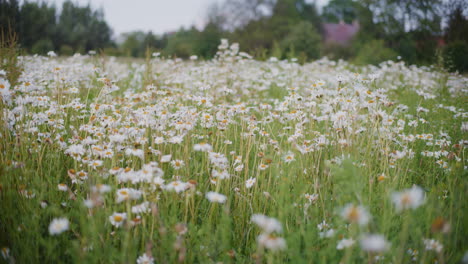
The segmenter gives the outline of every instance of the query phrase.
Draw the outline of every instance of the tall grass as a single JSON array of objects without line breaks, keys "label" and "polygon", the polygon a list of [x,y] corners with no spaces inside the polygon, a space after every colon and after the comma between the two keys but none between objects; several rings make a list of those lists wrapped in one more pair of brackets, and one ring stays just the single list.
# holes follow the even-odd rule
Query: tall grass
[{"label": "tall grass", "polygon": [[[378,66],[356,67],[344,62],[336,63],[325,59],[302,66],[288,61],[258,62],[238,53],[236,46],[221,47],[216,58],[211,61],[183,61],[149,56],[144,64],[85,55],[59,59],[52,57],[19,57],[24,63],[24,71],[17,81],[10,79],[11,71],[6,71],[11,93],[9,98],[2,96],[0,172],[0,244],[6,263],[132,263],[144,254],[158,263],[453,263],[460,262],[467,248],[468,225],[466,155],[466,78],[427,68],[419,68],[389,61]],[[254,214],[268,215],[280,223],[283,232],[268,233],[272,239],[285,238],[286,247],[273,248],[257,239],[268,227],[251,222]],[[424,191],[424,203],[416,208],[399,211],[391,196],[414,185]],[[361,243],[367,234],[381,234],[388,241],[388,247],[371,252]],[[349,204],[360,206],[371,216],[367,224],[358,224],[359,215],[347,218],[342,211]],[[58,235],[50,235],[49,226],[54,218],[67,218],[71,225]],[[118,202],[118,190],[133,188],[142,192],[142,197]],[[126,213],[127,218],[119,228],[108,218],[115,213]],[[225,203],[211,202],[205,195],[210,191],[225,195]],[[337,244],[345,238],[351,238],[356,242],[348,248],[337,249]],[[161,158],[172,154],[171,161],[182,160],[185,165],[178,169]],[[210,144],[213,153],[194,150],[199,143]],[[135,213],[131,207],[148,201],[145,212]],[[178,179],[185,187],[179,192],[170,190]],[[77,145],[83,146],[83,153],[74,155],[70,148]],[[96,191],[103,183],[112,190],[106,194]],[[214,153],[226,157],[227,163],[213,157]],[[181,143],[171,143],[175,136],[184,137]],[[245,181],[256,178],[252,187],[248,188]],[[59,191],[58,184],[67,185],[67,191]],[[77,181],[80,170],[88,176]],[[228,176],[217,176],[225,170]],[[122,142],[112,137],[123,136]]]}]

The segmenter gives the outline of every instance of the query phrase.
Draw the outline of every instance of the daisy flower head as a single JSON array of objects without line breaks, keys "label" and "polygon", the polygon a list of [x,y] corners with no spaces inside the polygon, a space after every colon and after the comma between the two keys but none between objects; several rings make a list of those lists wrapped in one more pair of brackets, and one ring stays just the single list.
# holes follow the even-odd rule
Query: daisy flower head
[{"label": "daisy flower head", "polygon": [[94,160],[88,164],[94,169],[96,169],[101,166],[102,166],[103,162],[102,160]]},{"label": "daisy flower head", "polygon": [[342,239],[338,242],[336,249],[337,248],[338,250],[342,250],[344,249],[352,246],[353,244],[354,246],[355,240],[351,238],[348,239],[344,238]]},{"label": "daisy flower head", "polygon": [[166,143],[165,142],[165,141],[163,137],[155,137],[154,139],[154,143],[159,145],[160,144]]},{"label": "daisy flower head", "polygon": [[286,241],[281,237],[277,236],[273,234],[263,233],[264,234],[260,234],[257,238],[257,241],[260,246],[270,250],[275,251],[282,250],[286,248]]},{"label": "daisy flower head", "polygon": [[255,214],[251,216],[251,221],[258,225],[264,232],[269,234],[274,232],[281,233],[282,231],[282,226],[280,222],[277,219],[273,218],[260,214]]},{"label": "daisy flower head", "polygon": [[184,161],[180,160],[173,160],[172,159],[171,164],[173,168],[173,169],[178,170],[182,168],[185,164]]},{"label": "daisy flower head", "polygon": [[142,192],[138,190],[130,188],[123,188],[116,191],[116,202],[119,203],[130,200],[136,200],[140,198],[142,194]]},{"label": "daisy flower head", "polygon": [[152,256],[148,256],[145,252],[144,254],[138,257],[136,262],[138,263],[136,264],[153,264],[154,262],[154,258]]},{"label": "daisy flower head", "polygon": [[171,137],[168,141],[170,143],[175,144],[179,144],[183,142],[183,137],[181,136],[175,136]]},{"label": "daisy flower head", "polygon": [[247,189],[251,188],[256,182],[256,178],[249,178],[246,182],[245,184]]},{"label": "daisy flower head", "polygon": [[396,192],[392,194],[392,200],[395,205],[397,211],[400,212],[403,210],[408,209],[415,209],[422,205],[425,201],[425,197],[424,192],[422,188],[418,186],[413,186],[412,188],[404,190],[400,192]]},{"label": "daisy flower head", "polygon": [[423,240],[426,251],[428,251],[432,250],[438,253],[440,253],[442,250],[443,249],[443,245],[439,242],[437,240],[431,239],[425,239]]},{"label": "daisy flower head", "polygon": [[370,234],[363,236],[360,240],[361,249],[367,252],[371,252],[376,253],[383,252],[389,249],[390,245],[388,241],[386,240],[384,236],[377,234]]},{"label": "daisy flower head", "polygon": [[327,230],[322,231],[324,232],[319,232],[319,237],[322,238],[329,238],[334,236],[335,234],[335,230],[333,229],[329,229]]},{"label": "daisy flower head", "polygon": [[361,206],[357,206],[353,204],[349,204],[344,207],[344,208],[341,213],[341,216],[347,221],[351,223],[356,223],[362,226],[367,224],[371,218],[370,215],[365,208]]},{"label": "daisy flower head", "polygon": [[97,184],[91,188],[93,192],[97,192],[101,194],[103,194],[111,191],[111,187],[109,185],[103,184]]},{"label": "daisy flower head", "polygon": [[127,218],[127,214],[125,213],[116,213],[116,212],[109,216],[109,219],[112,225],[116,227],[121,227],[124,223]]},{"label": "daisy flower head", "polygon": [[240,172],[244,169],[244,165],[242,164],[239,165],[234,168],[234,169],[236,172]]},{"label": "daisy flower head", "polygon": [[295,160],[295,156],[292,152],[288,152],[284,157],[283,155],[283,160],[287,163],[289,163]]},{"label": "daisy flower head", "polygon": [[210,192],[206,193],[206,198],[211,202],[221,203],[221,204],[226,202],[227,198],[225,195],[215,192]]},{"label": "daisy flower head", "polygon": [[131,209],[132,213],[137,214],[146,213],[150,211],[150,205],[148,201],[146,201],[142,203],[134,206],[133,205]]},{"label": "daisy flower head", "polygon": [[210,144],[203,142],[202,143],[196,144],[195,144],[193,148],[194,148],[195,151],[209,152],[212,151],[212,146]]},{"label": "daisy flower head", "polygon": [[178,181],[174,181],[166,185],[165,188],[167,190],[174,191],[178,193],[185,191],[188,187],[188,184],[184,182],[177,180]]},{"label": "daisy flower head", "polygon": [[96,204],[94,203],[96,202],[91,199],[87,199],[83,200],[83,202],[84,206],[88,208],[89,209],[93,208],[93,206],[94,208]]},{"label": "daisy flower head", "polygon": [[154,177],[152,181],[153,186],[159,188],[164,188],[164,182],[165,180],[161,177]]},{"label": "daisy flower head", "polygon": [[49,231],[50,235],[56,235],[60,234],[65,231],[69,229],[69,223],[68,219],[64,218],[55,218],[57,219],[53,219],[49,226]]},{"label": "daisy flower head", "polygon": [[161,163],[166,163],[171,161],[171,159],[172,155],[168,154],[170,155],[163,155],[160,160]]},{"label": "daisy flower head", "polygon": [[261,170],[264,170],[268,168],[269,166],[269,165],[262,163],[261,163],[258,168]]},{"label": "daisy flower head", "polygon": [[68,190],[68,186],[66,184],[60,183],[62,184],[58,184],[58,188],[61,192],[62,191],[66,192]]},{"label": "daisy flower head", "polygon": [[319,195],[317,194],[311,194],[307,193],[303,196],[311,203],[315,202],[319,197]]}]

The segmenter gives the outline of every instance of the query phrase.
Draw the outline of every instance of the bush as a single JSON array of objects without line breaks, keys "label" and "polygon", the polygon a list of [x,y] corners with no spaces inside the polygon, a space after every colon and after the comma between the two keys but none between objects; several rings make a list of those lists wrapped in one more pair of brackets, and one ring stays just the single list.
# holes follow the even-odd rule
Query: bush
[{"label": "bush", "polygon": [[71,46],[67,45],[62,45],[60,48],[59,54],[62,56],[70,56],[74,54],[73,48]]},{"label": "bush", "polygon": [[309,22],[305,21],[301,22],[293,27],[292,30],[281,43],[284,48],[284,50],[290,53],[294,51],[293,53],[298,54],[302,54],[302,56],[305,56],[304,60],[309,59],[315,59],[319,58],[320,54],[321,44],[321,38],[313,24]]},{"label": "bush", "polygon": [[[13,86],[17,85],[18,80],[22,73],[23,69],[22,65],[19,60],[18,57],[22,52],[19,47],[18,43],[19,44],[17,36],[10,28],[6,32],[2,29],[0,29],[0,70],[4,70],[6,73],[6,77],[9,83]],[[1,98],[0,102],[1,104]],[[1,92],[0,96],[1,97]]]},{"label": "bush", "polygon": [[375,39],[369,41],[361,46],[358,51],[355,60],[354,58],[354,63],[361,65],[368,64],[372,64],[376,65],[383,61],[396,59],[397,53],[393,50],[389,48],[385,47],[384,41]]},{"label": "bush", "polygon": [[451,71],[468,72],[468,44],[464,41],[458,40],[448,44],[445,48],[444,53],[444,57],[445,67]]},{"label": "bush", "polygon": [[121,50],[117,49],[119,48],[111,47],[107,47],[103,49],[103,53],[108,56],[120,56],[124,55]]},{"label": "bush", "polygon": [[333,43],[329,43],[324,46],[323,51],[323,55],[327,56],[329,59],[336,60],[341,59],[348,60],[356,54],[354,54],[354,50],[353,48],[349,46],[345,46]]},{"label": "bush", "polygon": [[32,46],[31,51],[34,54],[45,54],[49,51],[54,50],[54,47],[52,41],[49,39],[42,39],[38,41]]}]

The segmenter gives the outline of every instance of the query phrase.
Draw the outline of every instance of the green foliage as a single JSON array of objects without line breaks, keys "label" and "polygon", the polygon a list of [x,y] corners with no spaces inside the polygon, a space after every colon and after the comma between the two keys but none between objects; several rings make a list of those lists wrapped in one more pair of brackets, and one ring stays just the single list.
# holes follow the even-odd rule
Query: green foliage
[{"label": "green foliage", "polygon": [[195,28],[188,30],[184,30],[182,29],[168,37],[168,44],[165,49],[164,53],[169,56],[174,56],[182,58],[187,58],[194,54],[195,48],[194,43],[192,43],[192,40],[197,38],[198,32]]},{"label": "green foliage", "polygon": [[17,0],[0,0],[0,32],[4,32],[5,33],[11,30],[14,32],[19,32],[19,23],[20,12],[19,1]]},{"label": "green foliage", "polygon": [[[36,54],[45,54],[49,51],[54,50],[54,46],[51,40],[49,39],[40,39],[39,41],[35,41],[33,45],[30,50],[31,53]],[[62,53],[63,51],[61,47],[60,52],[60,54],[67,55],[72,55],[72,50],[69,51],[71,52]]]},{"label": "green foliage", "polygon": [[100,49],[105,47],[110,44],[111,30],[104,20],[102,11],[93,11],[89,5],[84,7],[75,6],[71,1],[66,1],[63,5],[58,21],[57,28],[57,32],[58,36],[56,40],[59,46],[66,45],[72,47],[74,51],[87,51],[93,49]]},{"label": "green foliage", "polygon": [[20,40],[23,47],[30,52],[34,53],[45,54],[49,51],[59,48],[58,43],[53,43],[57,38],[56,11],[54,7],[49,7],[44,1],[42,4],[25,2],[21,7],[21,12],[20,14],[21,18],[19,21],[19,28]]},{"label": "green foliage", "polygon": [[125,39],[125,40],[120,46],[121,49],[124,55],[130,57],[142,57],[144,53],[143,41],[145,33],[140,31],[138,31],[134,32],[128,33],[124,35]]},{"label": "green foliage", "polygon": [[[20,53],[19,45],[16,33],[9,29],[5,32],[3,28],[0,31],[0,70],[4,70],[6,73],[6,77],[9,82],[13,86],[17,84],[19,78],[23,70],[22,66],[19,61],[18,57]],[[3,114],[1,119],[0,117],[0,122],[3,120]],[[0,104],[2,103],[0,100]]]},{"label": "green foliage", "polygon": [[445,39],[448,43],[444,50],[443,54],[445,65],[449,70],[463,72],[467,72],[468,70],[468,27],[468,19],[463,15],[463,11],[466,6],[463,1],[455,1],[451,7],[452,7],[449,17],[448,26],[446,32]]},{"label": "green foliage", "polygon": [[[145,72],[140,66],[125,68],[128,61],[136,63],[140,60],[85,61],[83,81],[75,84],[72,67],[63,67],[63,80],[56,80],[46,67],[41,67],[42,58],[28,58],[27,62],[40,66],[25,75],[51,85],[27,92],[14,89],[17,95],[50,99],[48,107],[32,104],[21,105],[26,114],[18,118],[12,129],[1,121],[0,160],[0,247],[8,247],[16,263],[132,263],[145,252],[152,255],[157,263],[358,263],[374,262],[375,254],[363,252],[358,240],[366,233],[382,234],[390,241],[388,251],[379,253],[379,257],[393,263],[411,263],[411,256],[405,252],[410,248],[420,251],[416,262],[458,263],[464,254],[468,212],[465,197],[468,189],[463,146],[455,145],[465,138],[461,126],[466,106],[463,97],[451,92],[444,93],[439,97],[426,99],[416,93],[422,84],[428,93],[436,95],[447,86],[448,73],[390,63],[379,69],[382,75],[371,83],[360,76],[343,84],[338,92],[334,76],[344,74],[353,77],[345,63],[338,65],[325,62],[305,66],[248,60],[230,64],[218,61],[172,64],[167,61],[153,60],[148,55]],[[257,237],[261,231],[250,219],[255,212],[276,218],[281,224],[287,247],[279,252],[258,247]],[[140,166],[153,161],[163,170],[166,188],[175,179],[192,183],[184,192],[176,193],[148,182],[119,181],[125,173],[108,175],[112,168],[128,168],[130,177],[147,174]],[[391,193],[410,188],[414,183],[425,189],[426,202],[417,209],[398,213],[392,204]],[[213,183],[211,153],[194,151],[194,144],[209,143],[215,152],[227,156],[229,177]],[[223,109],[237,109],[229,116],[230,124],[223,128],[204,128],[192,113],[223,114]],[[106,64],[107,77],[118,76],[121,93],[100,96],[103,85],[93,68]],[[360,225],[341,216],[342,208],[349,203],[361,206],[372,216],[368,224]],[[181,144],[152,142],[155,136],[169,139],[180,119],[194,124]],[[322,120],[295,118],[290,115],[301,113],[301,117],[341,113],[351,122],[342,128],[334,126],[332,119]],[[117,191],[125,186],[145,191],[141,199],[116,202]],[[48,228],[52,219],[65,216],[70,222],[69,229],[58,235],[50,235]],[[93,139],[97,145],[84,145],[83,160],[73,160],[74,155],[64,153],[66,148]],[[142,132],[138,137],[130,137],[118,147],[108,144],[110,135],[127,135],[130,129]],[[149,63],[158,71],[158,87],[162,93],[142,90],[152,73]],[[177,171],[168,163],[161,163],[159,152],[185,161],[185,166]],[[242,97],[220,96],[219,87],[224,85],[226,67],[232,80],[228,87]],[[109,217],[115,212],[127,212],[127,223],[119,227],[112,226]],[[205,195],[210,190],[227,195],[226,204],[210,203]],[[423,157],[420,153],[428,151],[448,151],[439,159],[447,163],[447,168],[441,168],[434,157]],[[439,253],[426,249],[422,239],[434,239],[443,244],[443,251]],[[440,218],[451,227],[451,231],[431,230],[431,223]],[[351,238],[357,241],[350,249],[336,250],[341,238]],[[150,202],[150,212],[136,214],[131,208],[144,201]],[[46,63],[75,65],[76,58],[52,58]],[[141,149],[146,154],[142,159],[125,155],[125,149]],[[323,78],[328,83],[310,93],[310,81]],[[75,184],[72,170],[87,172],[87,179]],[[103,157],[97,152],[101,146],[112,146],[113,157]],[[214,85],[202,91],[191,87],[198,79]],[[81,93],[56,96],[65,87],[76,86]],[[402,135],[432,135],[433,139],[404,140]],[[83,99],[82,94],[91,94],[81,110],[74,109],[77,99]],[[193,98],[209,98],[214,107],[199,105]],[[98,184],[107,184],[112,190],[107,193],[97,193]],[[271,84],[268,90],[257,91],[258,82]],[[244,183],[252,176],[257,182],[249,190]],[[399,149],[408,153],[396,160],[391,156]],[[386,100],[362,105],[369,99],[377,99],[384,94]],[[174,83],[173,76],[185,76],[192,79]],[[102,167],[92,168],[90,160],[103,161]],[[68,185],[68,192],[58,191],[59,182]],[[85,207],[84,200],[96,202],[94,209]],[[360,72],[370,72],[374,67],[355,67]],[[168,127],[162,130],[157,124],[168,119]],[[47,117],[42,124],[36,125],[40,113]],[[90,133],[80,128],[92,128],[105,133]],[[291,150],[295,159],[289,163],[285,157]],[[261,71],[253,79],[245,71]],[[156,120],[149,124],[142,122],[146,116]],[[266,170],[259,170],[259,163],[270,165]],[[309,142],[314,149],[301,153]],[[201,69],[206,75],[187,74]],[[418,111],[418,107],[432,109],[429,113]],[[269,75],[283,65],[282,73]],[[437,107],[442,102],[454,109]],[[238,157],[243,167],[235,170]],[[317,227],[325,222],[329,225],[323,230]],[[406,104],[409,111],[396,111]],[[453,76],[455,81],[463,82],[463,77]],[[335,230],[325,237],[321,231]],[[419,126],[407,125],[413,119]],[[272,105],[271,111],[259,106]],[[252,128],[254,136],[245,136]],[[16,111],[16,104],[6,110]],[[300,138],[289,140],[300,132]],[[128,91],[133,96],[121,96]],[[298,87],[293,92],[287,87]]]},{"label": "green foliage", "polygon": [[[50,6],[45,2],[30,2],[24,1],[21,6],[17,0],[0,0],[0,28],[5,29],[10,25],[13,30],[18,34],[19,41],[21,45],[27,52],[43,54],[51,50],[60,50],[63,46],[67,46],[67,53],[81,52],[85,52],[89,50],[96,50],[113,45],[111,38],[112,31],[105,21],[101,10],[93,11],[90,6],[80,7],[70,1],[64,1],[59,15],[54,5]],[[72,48],[72,52],[69,52],[68,47]]]},{"label": "green foliage", "polygon": [[383,40],[371,40],[365,43],[360,47],[354,60],[355,63],[359,65],[372,64],[376,65],[383,61],[388,60],[396,60],[398,54],[391,49],[386,47]]},{"label": "green foliage", "polygon": [[[425,1],[421,0],[409,1],[390,0],[386,1],[376,0],[361,1],[356,6],[356,12],[359,19],[360,26],[360,30],[355,39],[354,45],[361,47],[370,41],[377,39],[383,40],[383,46],[391,49],[404,60],[410,64],[427,64],[434,63],[434,57],[437,47],[437,38],[440,38],[441,32],[440,28],[442,15],[440,10],[442,10],[440,1],[433,0]],[[365,54],[356,54],[361,57],[355,60],[360,61]],[[379,46],[374,49],[380,49]]]},{"label": "green foliage", "polygon": [[354,1],[344,0],[332,0],[328,2],[327,6],[323,7],[322,16],[324,20],[330,23],[338,23],[342,21],[348,24],[350,24],[357,19],[357,7],[358,3]]},{"label": "green foliage", "polygon": [[352,160],[346,158],[340,165],[334,164],[330,165],[331,172],[333,179],[333,191],[340,206],[342,206],[347,203],[351,201],[356,201],[362,202],[364,187],[366,185],[365,178],[360,172],[358,168],[354,165]]},{"label": "green foliage", "polygon": [[59,50],[59,54],[63,56],[70,56],[74,54],[74,50],[71,46],[67,45],[62,45]]},{"label": "green foliage", "polygon": [[315,59],[319,58],[320,54],[321,44],[321,38],[317,31],[311,23],[306,21],[303,21],[294,26],[291,31],[282,42],[283,50],[289,51],[292,49],[299,54],[301,54],[301,56],[304,60],[311,59]]},{"label": "green foliage", "polygon": [[219,41],[222,37],[223,33],[221,29],[215,23],[211,22],[205,26],[204,30],[198,33],[197,36],[194,49],[195,54],[207,59],[213,58],[216,53],[218,48]]},{"label": "green foliage", "polygon": [[[60,55],[65,55],[92,50],[105,50],[108,54],[133,57],[145,57],[146,48],[161,52],[165,55],[187,58],[191,55],[197,55],[201,58],[210,59],[215,55],[220,38],[226,38],[239,43],[242,50],[263,60],[272,55],[279,58],[299,57],[301,62],[309,61],[324,55],[335,60],[340,59],[352,60],[362,64],[371,61],[374,65],[381,59],[392,57],[389,48],[409,64],[427,65],[435,63],[434,54],[443,45],[442,38],[448,46],[443,56],[449,61],[455,61],[448,52],[452,53],[455,46],[463,48],[461,44],[449,45],[457,41],[468,42],[468,21],[463,14],[467,4],[462,0],[454,0],[446,4],[438,0],[416,0],[412,1],[390,0],[366,0],[362,1],[340,0],[331,0],[323,9],[322,15],[317,10],[315,4],[305,0],[237,0],[227,1],[222,5],[215,5],[210,9],[206,26],[201,31],[194,28],[181,29],[176,32],[156,35],[151,32],[130,32],[123,35],[123,41],[118,47],[112,40],[112,30],[104,19],[103,10],[93,10],[90,5],[82,6],[68,0],[59,8],[42,1],[37,2],[12,0],[0,0],[0,30],[9,28],[18,33],[20,45],[26,52],[44,54],[50,50],[58,50]],[[319,43],[325,36],[322,20],[328,23],[349,23],[358,22],[360,27],[351,47]],[[377,58],[365,54],[363,47],[370,42],[380,45],[371,49],[380,51]],[[441,28],[443,16],[449,19],[444,33]],[[461,69],[453,64],[450,70]],[[373,42],[378,39],[384,43]],[[460,62],[452,62],[460,66]]]},{"label": "green foliage", "polygon": [[448,41],[452,41],[463,40],[468,42],[468,20],[463,14],[463,9],[467,6],[463,7],[462,1],[458,1],[460,2],[455,3],[452,11],[449,16],[448,26],[446,31],[446,35],[445,39]]},{"label": "green foliage", "polygon": [[400,40],[400,44],[398,47],[398,53],[403,59],[411,64],[415,64],[417,60],[417,46],[415,41],[409,36],[403,36]]},{"label": "green foliage", "polygon": [[274,57],[281,59],[283,56],[283,51],[278,41],[274,40],[273,42],[273,46],[271,52],[271,56]]},{"label": "green foliage", "polygon": [[445,65],[448,69],[452,71],[467,72],[468,70],[468,43],[461,40],[457,40],[447,45],[444,50],[444,57]]},{"label": "green foliage", "polygon": [[342,59],[347,60],[354,57],[355,55],[355,50],[353,47],[336,44],[332,43],[327,43],[329,44],[323,45],[322,52],[322,56],[326,56],[330,59],[335,60]]},{"label": "green foliage", "polygon": [[[320,42],[322,29],[321,20],[314,5],[306,3],[304,0],[280,0],[275,3],[271,10],[272,15],[263,17],[251,21],[244,26],[235,30],[230,38],[239,43],[243,50],[251,54],[264,56],[267,54],[277,54],[271,56],[286,55],[289,57],[303,54],[302,58],[306,58],[310,59],[315,58],[319,55],[319,49],[314,51],[317,41]],[[304,33],[311,37],[311,41],[305,37],[301,38],[308,43],[312,43],[313,47],[307,48],[305,44],[298,43],[302,40],[298,33]]]}]

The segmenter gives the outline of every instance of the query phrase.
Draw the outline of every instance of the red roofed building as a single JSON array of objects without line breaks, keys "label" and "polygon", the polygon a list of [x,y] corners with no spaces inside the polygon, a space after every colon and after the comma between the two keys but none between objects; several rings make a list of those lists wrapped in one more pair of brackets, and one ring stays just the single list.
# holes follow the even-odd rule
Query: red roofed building
[{"label": "red roofed building", "polygon": [[323,24],[324,34],[324,40],[326,44],[336,44],[345,46],[350,44],[351,40],[356,34],[359,30],[360,27],[358,22],[356,21],[351,24],[345,24],[343,21],[338,24],[326,23]]}]

